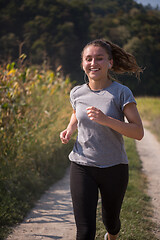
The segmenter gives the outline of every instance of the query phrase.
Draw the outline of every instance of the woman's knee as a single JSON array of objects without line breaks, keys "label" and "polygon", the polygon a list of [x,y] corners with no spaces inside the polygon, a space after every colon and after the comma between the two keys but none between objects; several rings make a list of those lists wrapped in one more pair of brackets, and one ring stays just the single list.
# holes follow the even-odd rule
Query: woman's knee
[{"label": "woman's knee", "polygon": [[96,230],[96,226],[91,225],[89,226],[90,225],[86,226],[82,225],[83,226],[79,226],[77,229],[77,240],[94,240],[95,238]]},{"label": "woman's knee", "polygon": [[121,227],[121,223],[119,218],[117,219],[112,219],[104,220],[104,224],[107,230],[110,234],[115,235],[119,233]]}]

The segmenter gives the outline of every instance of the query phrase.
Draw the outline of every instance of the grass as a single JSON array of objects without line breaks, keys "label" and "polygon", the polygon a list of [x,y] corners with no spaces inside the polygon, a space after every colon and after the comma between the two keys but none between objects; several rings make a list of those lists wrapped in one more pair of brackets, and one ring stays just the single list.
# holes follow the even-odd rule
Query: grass
[{"label": "grass", "polygon": [[[122,225],[119,237],[119,239],[128,240],[156,240],[157,238],[153,235],[153,231],[155,227],[151,220],[152,212],[150,203],[150,199],[146,193],[147,183],[144,175],[141,170],[141,163],[137,154],[134,140],[125,138],[125,144],[130,166],[129,172],[130,176],[129,183],[126,194],[124,200],[121,213],[121,223]],[[102,222],[101,217],[101,206],[99,203],[97,214],[97,233],[96,240],[103,239],[103,238],[106,231]]]},{"label": "grass", "polygon": [[160,98],[158,97],[138,97],[137,99],[136,97],[137,105],[138,109],[143,120],[144,119],[145,119],[149,121],[153,121],[156,118],[160,116]]},{"label": "grass", "polygon": [[[28,212],[33,206],[35,202],[40,196],[49,186],[62,177],[69,162],[67,157],[72,147],[72,142],[68,145],[62,145],[59,136],[60,131],[65,128],[72,110],[69,101],[68,93],[70,89],[70,85],[63,80],[54,77],[53,72],[40,72],[38,75],[38,70],[29,72],[33,75],[24,75],[30,71],[26,71],[19,69],[12,69],[13,76],[9,71],[9,75],[5,70],[1,71],[1,84],[0,92],[1,96],[0,101],[0,139],[1,143],[0,148],[0,239],[4,239],[15,224],[21,222]],[[21,84],[20,88],[17,84],[17,78]],[[19,78],[23,75],[23,81]],[[24,92],[21,93],[21,85]],[[23,94],[26,90],[26,95]],[[29,79],[35,79],[35,81]]]},{"label": "grass", "polygon": [[[140,97],[136,99],[137,101],[137,105],[139,112],[141,116],[144,121],[144,125],[148,128],[157,136],[159,141],[160,141],[160,105],[160,98],[158,97]],[[146,123],[147,121],[147,125]]]}]

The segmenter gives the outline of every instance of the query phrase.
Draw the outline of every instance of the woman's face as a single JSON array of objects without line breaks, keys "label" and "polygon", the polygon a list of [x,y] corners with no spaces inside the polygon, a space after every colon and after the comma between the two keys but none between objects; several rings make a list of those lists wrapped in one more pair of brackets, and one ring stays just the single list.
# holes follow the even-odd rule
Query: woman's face
[{"label": "woman's face", "polygon": [[109,56],[104,48],[97,46],[90,45],[84,49],[82,60],[82,65],[83,69],[87,75],[90,81],[91,80],[97,81],[99,80],[103,80],[107,78],[108,69],[112,68],[113,60],[109,60]]}]

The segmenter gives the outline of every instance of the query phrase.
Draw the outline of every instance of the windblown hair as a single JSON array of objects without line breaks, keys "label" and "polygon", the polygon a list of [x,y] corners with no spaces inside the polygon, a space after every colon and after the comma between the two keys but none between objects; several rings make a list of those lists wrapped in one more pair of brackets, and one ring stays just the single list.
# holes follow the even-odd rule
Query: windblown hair
[{"label": "windblown hair", "polygon": [[93,45],[94,46],[99,46],[105,49],[108,55],[110,60],[113,59],[113,64],[112,69],[109,70],[114,72],[119,74],[128,73],[134,73],[139,80],[140,78],[140,73],[143,72],[142,68],[138,66],[138,65],[134,56],[123,49],[117,45],[109,41],[102,39],[97,39],[88,43],[84,48],[82,52],[82,57],[83,59],[83,54],[85,49],[89,46]]}]

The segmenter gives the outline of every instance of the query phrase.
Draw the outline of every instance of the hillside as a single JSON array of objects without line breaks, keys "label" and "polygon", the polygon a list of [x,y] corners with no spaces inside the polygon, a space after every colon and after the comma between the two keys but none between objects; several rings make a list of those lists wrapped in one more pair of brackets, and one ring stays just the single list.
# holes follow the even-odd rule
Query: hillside
[{"label": "hillside", "polygon": [[0,63],[4,64],[9,61],[17,59],[23,52],[27,55],[26,64],[30,65],[35,64],[42,65],[45,61],[55,71],[58,66],[62,64],[64,76],[69,75],[73,81],[83,82],[83,73],[80,67],[80,54],[84,44],[93,39],[98,38],[106,38],[123,47],[128,51],[135,55],[140,66],[144,68],[144,73],[141,77],[141,82],[131,76],[117,77],[131,88],[135,95],[160,95],[160,83],[159,79],[160,71],[159,65],[160,59],[160,47],[159,43],[160,37],[160,12],[148,7],[144,7],[132,0],[99,0],[67,0],[39,0],[41,1],[34,0],[30,1],[26,0],[17,1],[11,0],[1,0],[0,19],[1,30],[0,33]]}]

